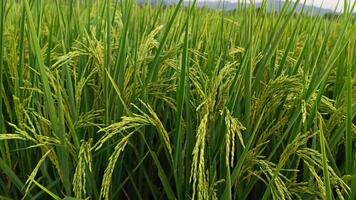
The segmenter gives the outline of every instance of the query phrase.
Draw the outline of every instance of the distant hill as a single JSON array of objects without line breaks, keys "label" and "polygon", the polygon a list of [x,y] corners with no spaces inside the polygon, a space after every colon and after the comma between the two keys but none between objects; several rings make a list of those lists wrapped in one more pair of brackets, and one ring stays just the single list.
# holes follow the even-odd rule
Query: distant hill
[{"label": "distant hill", "polygon": [[[209,0],[205,1],[198,1],[197,3],[197,7],[203,8],[205,7],[209,9],[217,9],[229,11],[235,10],[240,7],[243,6],[249,5],[247,2],[247,4],[237,2],[224,1],[224,2]],[[304,12],[307,13],[312,13],[316,15],[320,9],[320,15],[324,15],[328,13],[334,13],[334,10],[330,9],[320,8],[319,7],[310,5],[305,5]],[[283,7],[283,5],[287,2],[283,0],[268,0],[267,2],[269,11],[274,11],[279,12]],[[157,4],[161,2],[161,0],[137,0],[141,3],[146,3],[150,2],[153,5]],[[163,0],[166,6],[167,5],[173,5],[177,4],[180,0]],[[296,8],[296,12],[300,12],[302,10],[303,4],[299,3]],[[260,8],[262,4],[263,3],[257,3],[255,4],[256,8]],[[185,6],[188,6],[189,2],[185,0],[184,3]]]},{"label": "distant hill", "polygon": [[[320,11],[320,15],[323,15],[327,13],[332,13],[335,11],[331,9],[321,8],[317,6],[309,5],[306,4],[304,7],[304,13],[312,13],[315,15]],[[286,2],[287,1],[279,0],[269,0],[268,2],[267,0],[269,11],[280,11],[283,7]],[[303,7],[303,3],[299,3],[297,6],[296,11],[297,13],[301,12]],[[260,7],[262,3],[258,3],[257,5],[256,3],[256,7]]]}]

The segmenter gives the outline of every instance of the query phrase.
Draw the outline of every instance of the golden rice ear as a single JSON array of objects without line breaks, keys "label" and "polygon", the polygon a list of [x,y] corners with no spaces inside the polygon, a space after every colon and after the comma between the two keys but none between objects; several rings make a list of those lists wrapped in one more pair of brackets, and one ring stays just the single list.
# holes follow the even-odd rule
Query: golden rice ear
[{"label": "golden rice ear", "polygon": [[231,116],[230,112],[226,107],[225,121],[226,129],[227,129],[225,138],[226,148],[226,158],[227,166],[229,166],[229,163],[231,167],[234,166],[235,148],[236,137],[237,138],[238,138],[240,143],[244,149],[245,145],[243,139],[242,132],[246,129],[238,119]]},{"label": "golden rice ear", "polygon": [[254,102],[253,105],[253,121],[257,120],[259,115],[266,106],[266,113],[272,113],[278,110],[278,107],[284,105],[288,110],[288,106],[298,106],[298,102],[302,100],[303,97],[304,87],[300,76],[281,76],[267,83],[263,88],[262,92]]},{"label": "golden rice ear", "polygon": [[25,138],[19,134],[1,133],[3,134],[0,134],[0,141],[3,140],[26,140],[26,138]]},{"label": "golden rice ear", "polygon": [[[315,149],[307,148],[302,148],[298,150],[297,150],[296,154],[302,159],[314,180],[315,180],[317,184],[317,188],[322,196],[320,197],[322,198],[326,198],[325,183],[321,176],[318,173],[318,171],[323,169],[323,167],[322,154],[316,150]],[[348,194],[351,190],[351,189],[336,173],[330,165],[328,163],[327,168],[330,177],[331,187],[334,189],[336,189],[343,193]]]},{"label": "golden rice ear", "polygon": [[172,149],[170,139],[168,133],[164,127],[162,123],[158,117],[156,113],[155,113],[150,105],[145,103],[141,101],[141,102],[146,108],[147,109],[150,116],[147,116],[147,118],[153,126],[155,126],[160,134],[164,142],[169,153],[170,154],[172,154]]},{"label": "golden rice ear", "polygon": [[29,193],[30,187],[31,187],[33,183],[32,180],[36,180],[35,179],[40,168],[49,154],[54,150],[52,149],[51,149],[47,151],[38,162],[36,166],[31,173],[25,183],[27,185],[25,191],[25,196],[24,194],[25,198]]},{"label": "golden rice ear", "polygon": [[206,139],[208,128],[208,119],[209,115],[207,112],[203,117],[199,125],[197,130],[196,141],[193,151],[193,159],[191,169],[191,173],[190,182],[192,183],[193,189],[192,200],[193,198],[194,200],[197,195],[197,199],[207,199],[209,194],[208,193],[208,188],[209,184],[206,175],[206,171],[205,164],[206,160],[205,156],[206,146]]},{"label": "golden rice ear", "polygon": [[80,147],[78,155],[78,159],[73,179],[73,190],[75,197],[80,199],[87,198],[87,193],[86,189],[87,185],[86,186],[87,180],[87,171],[92,172],[92,166],[93,160],[92,156],[91,147],[92,139],[88,140],[90,141],[82,141],[82,143]]},{"label": "golden rice ear", "polygon": [[255,159],[256,164],[264,176],[266,176],[266,182],[270,187],[271,192],[273,199],[281,199],[292,200],[292,194],[290,190],[289,190],[287,186],[288,180],[284,177],[282,173],[281,174],[277,168],[276,170],[276,165],[273,163],[263,159],[264,158],[259,158],[261,159]]},{"label": "golden rice ear", "polygon": [[92,148],[92,149],[96,151],[100,149],[104,144],[106,141],[118,134],[128,132],[150,124],[152,124],[151,123],[150,119],[146,116],[142,116],[134,114],[132,117],[122,117],[120,122],[115,123],[101,129],[100,132],[103,132],[104,134]]},{"label": "golden rice ear", "polygon": [[102,182],[102,187],[100,193],[100,199],[103,199],[108,200],[109,198],[109,192],[112,185],[111,184],[112,175],[115,168],[116,163],[121,153],[122,152],[123,152],[128,142],[130,137],[131,137],[132,133],[122,138],[119,142],[115,147],[114,151],[109,158],[109,162],[105,170],[104,175]]}]

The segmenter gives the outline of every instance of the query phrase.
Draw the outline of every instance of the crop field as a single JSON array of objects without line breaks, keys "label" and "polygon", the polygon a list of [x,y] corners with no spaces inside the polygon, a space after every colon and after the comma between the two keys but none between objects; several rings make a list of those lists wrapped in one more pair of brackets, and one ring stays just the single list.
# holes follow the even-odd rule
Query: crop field
[{"label": "crop field", "polygon": [[[0,0],[0,200],[89,199],[195,200],[301,199],[356,200],[356,15],[351,12],[344,12],[332,17],[311,14],[307,9],[302,12],[294,12],[303,1],[286,3],[278,13],[268,11],[265,1],[259,10],[253,5],[247,5],[233,11],[210,10],[206,8],[197,8],[194,1],[187,8],[182,0],[174,6],[139,4],[132,0]],[[354,10],[355,4],[345,3],[345,7]]]}]

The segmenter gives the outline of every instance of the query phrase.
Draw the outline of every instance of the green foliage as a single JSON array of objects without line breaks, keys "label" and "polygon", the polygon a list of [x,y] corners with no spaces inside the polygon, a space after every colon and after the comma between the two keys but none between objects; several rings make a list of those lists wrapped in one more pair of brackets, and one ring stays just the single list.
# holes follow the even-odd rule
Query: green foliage
[{"label": "green foliage", "polygon": [[[190,199],[356,199],[356,23],[355,15],[347,13],[330,18],[294,13],[296,5],[286,4],[278,15],[268,13],[265,2],[258,12],[252,5],[232,12],[195,8],[195,0],[185,9],[181,0],[177,6],[139,5],[135,1],[88,0],[0,0],[0,199]],[[352,11],[355,5],[344,4]]]}]

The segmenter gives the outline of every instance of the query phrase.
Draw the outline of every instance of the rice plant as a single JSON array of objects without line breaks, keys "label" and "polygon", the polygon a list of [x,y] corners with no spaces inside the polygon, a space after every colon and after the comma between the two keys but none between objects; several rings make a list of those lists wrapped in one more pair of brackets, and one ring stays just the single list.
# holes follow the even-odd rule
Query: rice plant
[{"label": "rice plant", "polygon": [[345,1],[345,11],[330,19],[308,9],[304,1],[287,1],[278,13],[271,12],[265,0],[258,10],[252,1],[232,11],[198,7],[196,1],[187,2],[179,1],[176,5],[168,6],[162,3],[142,5],[132,0],[0,0],[0,199],[167,199],[171,200],[196,199],[264,199],[356,199],[356,32],[355,3],[349,4]]}]

